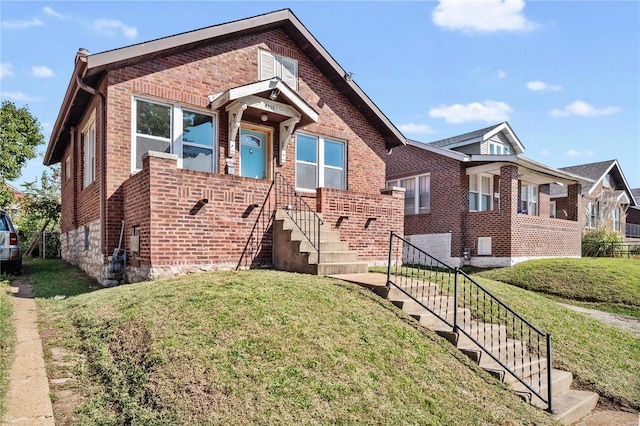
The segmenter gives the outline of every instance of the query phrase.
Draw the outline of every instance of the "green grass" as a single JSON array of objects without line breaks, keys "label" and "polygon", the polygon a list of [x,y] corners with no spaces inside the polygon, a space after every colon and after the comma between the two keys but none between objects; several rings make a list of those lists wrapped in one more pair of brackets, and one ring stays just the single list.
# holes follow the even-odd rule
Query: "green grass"
[{"label": "green grass", "polygon": [[[117,287],[56,300],[49,298],[38,299],[42,322],[57,335],[47,345],[65,345],[75,363],[76,391],[83,392],[84,402],[67,424],[277,424],[510,424],[554,424],[545,413],[525,404],[431,331],[419,330],[413,321],[390,304],[364,289],[327,278],[270,271],[204,273],[167,280]],[[69,272],[51,263],[45,268],[32,270],[36,293],[40,284],[51,286],[44,294],[59,293],[54,282],[64,281]]]},{"label": "green grass", "polygon": [[622,305],[640,308],[640,261],[633,259],[609,258],[582,258],[580,259],[548,259],[534,260],[520,263],[512,267],[488,270],[475,275],[515,285],[522,288],[561,297],[565,299],[609,305]]},{"label": "green grass", "polygon": [[3,418],[6,411],[6,396],[8,391],[10,370],[15,338],[15,331],[12,324],[12,307],[9,288],[10,278],[6,275],[0,275],[0,418]]}]

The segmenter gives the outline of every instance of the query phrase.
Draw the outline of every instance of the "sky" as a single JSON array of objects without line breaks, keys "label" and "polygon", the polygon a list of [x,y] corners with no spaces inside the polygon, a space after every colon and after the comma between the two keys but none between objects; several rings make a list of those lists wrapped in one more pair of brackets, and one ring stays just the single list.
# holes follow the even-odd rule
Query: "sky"
[{"label": "sky", "polygon": [[[424,142],[431,142],[508,121],[525,148],[524,156],[555,168],[617,159],[631,188],[640,188],[640,1],[562,1],[486,0],[307,2],[135,1],[0,1],[0,98],[28,108],[40,120],[47,143],[70,79],[77,50],[82,47],[96,53],[290,7],[305,26],[363,90],[406,137]],[[22,183],[37,179],[45,168],[40,157],[29,162],[20,179],[11,183],[19,189]]]}]

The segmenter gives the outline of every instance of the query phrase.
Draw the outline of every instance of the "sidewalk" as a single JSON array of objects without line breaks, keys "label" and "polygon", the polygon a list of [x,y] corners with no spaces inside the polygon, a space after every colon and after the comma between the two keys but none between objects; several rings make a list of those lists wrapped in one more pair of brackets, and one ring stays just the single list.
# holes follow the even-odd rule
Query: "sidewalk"
[{"label": "sidewalk", "polygon": [[13,320],[16,331],[16,339],[15,356],[10,375],[10,383],[6,406],[7,410],[3,424],[8,425],[28,426],[55,425],[54,420],[52,406],[49,394],[49,385],[44,364],[42,344],[37,326],[37,312],[31,286],[23,277],[19,277],[11,283],[13,311]]}]

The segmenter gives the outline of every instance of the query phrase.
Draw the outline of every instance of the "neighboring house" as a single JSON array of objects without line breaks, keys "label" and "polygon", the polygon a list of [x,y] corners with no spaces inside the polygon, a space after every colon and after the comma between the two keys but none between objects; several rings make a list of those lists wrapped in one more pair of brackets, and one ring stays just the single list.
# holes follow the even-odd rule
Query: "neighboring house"
[{"label": "neighboring house", "polygon": [[[118,247],[122,228],[125,234],[122,243],[128,254],[127,275],[130,282],[220,267],[256,267],[283,263],[274,257],[273,226],[276,201],[289,212],[299,213],[304,205],[323,215],[325,225],[337,232],[359,259],[370,264],[387,262],[389,230],[402,231],[403,191],[384,189],[387,152],[406,143],[403,136],[292,13],[287,9],[96,54],[80,49],[75,59],[75,67],[47,148],[44,164],[62,164],[62,256],[104,283],[109,280],[108,257]],[[286,180],[302,198],[287,191]]]},{"label": "neighboring house", "polygon": [[[626,237],[631,238],[640,239],[640,206],[636,205],[631,207],[627,210],[626,223]],[[640,188],[636,188],[631,190],[633,196],[637,203],[640,199]]]},{"label": "neighboring house", "polygon": [[[509,266],[528,259],[551,257],[580,257],[583,217],[578,205],[580,178],[568,172],[551,168],[522,156],[524,147],[507,122],[468,133],[427,144],[409,140],[407,146],[394,149],[387,164],[387,184],[406,188],[404,234],[407,239],[440,260],[453,266],[461,266],[466,258],[473,265],[484,267]],[[549,197],[550,184],[561,182],[569,193],[565,218],[557,218]]]},{"label": "neighboring house", "polygon": [[5,211],[9,214],[15,224],[16,219],[20,216],[21,212],[21,206],[20,201],[24,198],[24,194],[20,191],[14,187],[6,183],[5,182],[5,187],[12,192],[15,201],[10,205],[5,207]]},{"label": "neighboring house", "polygon": [[[581,195],[581,207],[585,215],[584,228],[585,232],[593,229],[604,228],[617,232],[624,237],[626,219],[629,208],[637,205],[634,197],[617,160],[605,161],[560,168],[561,170],[581,176],[592,182],[588,185],[583,185]],[[556,203],[558,211],[558,217],[562,218],[566,217],[565,208],[567,201],[567,194],[566,189],[557,185],[551,185],[551,200]]]}]

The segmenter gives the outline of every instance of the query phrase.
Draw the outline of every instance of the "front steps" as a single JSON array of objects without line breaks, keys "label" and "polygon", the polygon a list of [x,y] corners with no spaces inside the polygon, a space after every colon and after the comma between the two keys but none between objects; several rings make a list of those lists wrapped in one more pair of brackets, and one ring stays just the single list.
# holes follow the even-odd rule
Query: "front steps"
[{"label": "front steps", "polygon": [[[385,296],[396,306],[409,314],[421,324],[430,328],[453,344],[486,371],[509,385],[512,391],[533,405],[542,409],[547,409],[547,405],[488,354],[490,352],[524,379],[526,383],[541,394],[546,395],[548,387],[547,362],[546,358],[530,354],[525,342],[508,337],[505,326],[479,322],[472,320],[469,309],[457,308],[458,323],[460,328],[483,345],[484,349],[479,346],[463,332],[455,330],[448,324],[453,324],[453,297],[440,295],[437,284],[427,283],[411,286],[411,293],[415,300],[393,286]],[[553,417],[562,423],[568,425],[573,424],[590,413],[596,406],[599,395],[593,392],[570,389],[573,377],[570,372],[551,369]],[[449,323],[445,323],[441,318],[446,319]]]},{"label": "front steps", "polygon": [[[358,261],[357,253],[349,251],[348,243],[341,240],[339,232],[331,229],[330,224],[325,223],[320,226],[320,263],[318,263],[318,253],[307,237],[293,221],[285,210],[276,210],[273,231],[274,249],[274,268],[282,270],[317,275],[329,275],[367,273],[368,263]],[[313,215],[307,219],[299,220],[300,227],[305,230],[310,239],[314,242],[317,229],[317,223]]]}]

